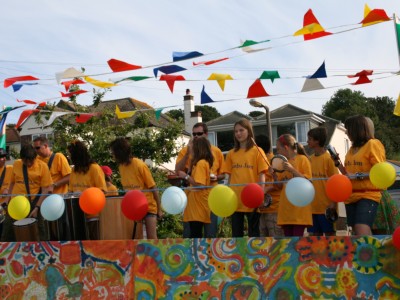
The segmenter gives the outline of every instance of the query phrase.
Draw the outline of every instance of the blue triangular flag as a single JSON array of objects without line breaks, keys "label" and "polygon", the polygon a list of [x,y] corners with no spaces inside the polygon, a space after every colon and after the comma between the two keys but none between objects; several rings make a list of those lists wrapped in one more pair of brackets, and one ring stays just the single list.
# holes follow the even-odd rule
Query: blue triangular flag
[{"label": "blue triangular flag", "polygon": [[168,66],[163,66],[153,69],[154,74],[157,79],[157,77],[158,71],[163,72],[165,74],[169,74],[181,71],[186,70],[186,69],[177,65],[166,65]]},{"label": "blue triangular flag", "polygon": [[326,78],[327,76],[325,66],[325,60],[323,63],[314,74],[307,78],[313,79],[318,78]]},{"label": "blue triangular flag", "polygon": [[205,91],[205,87],[203,84],[203,88],[201,92],[201,104],[211,103],[216,102],[212,100]]},{"label": "blue triangular flag", "polygon": [[173,60],[174,62],[188,59],[195,58],[201,56],[205,55],[204,54],[196,51],[191,51],[193,52],[173,52]]}]

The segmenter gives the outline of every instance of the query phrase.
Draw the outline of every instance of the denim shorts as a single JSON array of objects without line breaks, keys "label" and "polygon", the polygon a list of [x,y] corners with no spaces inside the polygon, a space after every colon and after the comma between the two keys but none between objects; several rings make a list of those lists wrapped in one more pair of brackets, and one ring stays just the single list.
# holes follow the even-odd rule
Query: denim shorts
[{"label": "denim shorts", "polygon": [[307,229],[308,232],[313,233],[332,233],[335,231],[332,223],[331,223],[326,219],[325,214],[314,214],[312,215],[313,221],[313,226],[308,228]]},{"label": "denim shorts", "polygon": [[379,203],[375,201],[367,199],[361,199],[356,202],[349,204],[344,205],[346,206],[347,223],[348,225],[354,227],[355,224],[363,224],[367,225],[372,228],[376,215]]}]

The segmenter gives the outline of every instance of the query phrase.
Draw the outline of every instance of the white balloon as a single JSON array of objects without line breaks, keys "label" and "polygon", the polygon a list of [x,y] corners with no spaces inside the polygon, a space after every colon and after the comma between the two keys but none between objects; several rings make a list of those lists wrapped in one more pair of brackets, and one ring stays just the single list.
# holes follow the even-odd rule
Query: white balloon
[{"label": "white balloon", "polygon": [[286,186],[286,195],[288,199],[292,204],[296,206],[301,207],[305,206],[309,204],[313,201],[315,194],[315,189],[312,183],[308,180],[300,177],[296,177],[289,180]]},{"label": "white balloon", "polygon": [[161,203],[163,208],[167,213],[172,214],[178,214],[183,212],[186,206],[187,202],[187,197],[184,191],[180,188],[175,186],[171,186],[164,191],[161,197]]},{"label": "white balloon", "polygon": [[48,220],[49,221],[54,221],[58,219],[63,215],[65,208],[65,203],[63,197],[57,194],[52,194],[45,199],[41,205],[40,210],[40,212],[44,219]]}]

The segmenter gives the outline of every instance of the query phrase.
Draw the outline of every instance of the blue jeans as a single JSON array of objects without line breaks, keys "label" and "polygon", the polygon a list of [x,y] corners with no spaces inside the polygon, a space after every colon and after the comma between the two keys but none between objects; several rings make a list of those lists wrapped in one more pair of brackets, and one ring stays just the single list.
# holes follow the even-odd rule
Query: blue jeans
[{"label": "blue jeans", "polygon": [[[204,227],[204,237],[209,238],[215,238],[217,237],[218,225],[218,218],[215,214],[211,212],[210,215],[211,223],[206,223]],[[190,238],[190,229],[189,222],[183,222],[183,238]]]}]

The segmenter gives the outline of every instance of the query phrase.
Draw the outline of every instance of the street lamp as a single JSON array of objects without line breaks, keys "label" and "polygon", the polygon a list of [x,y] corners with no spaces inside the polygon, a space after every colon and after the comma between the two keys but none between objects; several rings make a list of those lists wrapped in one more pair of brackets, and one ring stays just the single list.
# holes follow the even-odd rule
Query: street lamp
[{"label": "street lamp", "polygon": [[250,99],[249,102],[249,103],[251,106],[261,108],[261,107],[265,109],[266,113],[266,119],[267,133],[267,137],[269,141],[270,145],[270,147],[269,151],[272,152],[273,147],[272,140],[272,128],[271,124],[269,107],[254,99]]}]

